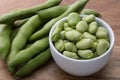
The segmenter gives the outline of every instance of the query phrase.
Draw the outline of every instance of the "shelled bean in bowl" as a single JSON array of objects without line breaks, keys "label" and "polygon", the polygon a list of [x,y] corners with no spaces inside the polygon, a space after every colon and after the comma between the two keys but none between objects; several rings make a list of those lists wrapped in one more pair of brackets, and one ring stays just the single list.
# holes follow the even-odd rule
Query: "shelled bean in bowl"
[{"label": "shelled bean in bowl", "polygon": [[73,75],[81,76],[85,76],[90,75],[98,71],[106,65],[108,61],[114,44],[114,34],[111,28],[106,22],[101,19],[96,17],[93,15],[80,15],[74,12],[72,13],[71,13],[66,17],[57,22],[52,28],[49,35],[49,40],[51,52],[53,57],[55,61],[58,65],[60,67],[65,71]]}]

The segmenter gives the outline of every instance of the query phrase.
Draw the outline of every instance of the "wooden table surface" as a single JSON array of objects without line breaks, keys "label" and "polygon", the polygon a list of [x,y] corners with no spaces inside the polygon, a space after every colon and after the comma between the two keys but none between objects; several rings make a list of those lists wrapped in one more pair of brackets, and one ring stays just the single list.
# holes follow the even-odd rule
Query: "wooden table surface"
[{"label": "wooden table surface", "polygon": [[[7,68],[3,61],[0,58],[0,80],[120,80],[120,0],[90,0],[86,7],[89,8],[94,9],[101,13],[102,14],[102,18],[107,22],[109,23],[112,28],[115,34],[115,45],[110,59],[109,62],[103,69],[96,73],[90,76],[86,77],[78,77],[70,75],[62,70],[57,66],[53,60],[50,61],[45,65],[41,67],[40,67],[30,75],[26,77],[18,79],[11,76],[7,69]],[[24,8],[30,7],[44,2],[47,0],[0,0],[0,16],[14,9],[23,8]],[[65,5],[70,4],[76,1],[77,0],[62,0],[64,1],[60,4]]]}]

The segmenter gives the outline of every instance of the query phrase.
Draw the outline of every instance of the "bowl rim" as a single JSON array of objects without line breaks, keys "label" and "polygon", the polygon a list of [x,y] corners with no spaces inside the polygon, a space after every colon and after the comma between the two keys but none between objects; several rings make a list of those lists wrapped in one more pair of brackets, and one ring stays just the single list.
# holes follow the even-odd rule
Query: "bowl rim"
[{"label": "bowl rim", "polygon": [[[108,29],[107,30],[110,36],[111,36],[110,45],[109,49],[104,53],[101,55],[97,57],[89,59],[83,60],[78,59],[74,59],[67,57],[63,55],[55,48],[51,39],[51,36],[53,31],[56,27],[56,25],[57,25],[62,21],[66,21],[67,19],[67,17],[65,17],[61,19],[54,24],[51,29],[49,33],[49,40],[50,48],[51,46],[56,53],[54,54],[57,54],[62,57],[68,60],[74,61],[77,62],[85,62],[97,60],[111,53],[109,52],[113,49],[115,40],[114,32],[113,31],[109,24],[105,21],[104,20],[97,17],[95,17],[95,19],[99,24],[99,22],[104,24],[105,25],[107,26],[102,26]],[[87,15],[80,15],[80,17],[85,16]],[[52,52],[51,51],[51,53],[52,53]]]}]

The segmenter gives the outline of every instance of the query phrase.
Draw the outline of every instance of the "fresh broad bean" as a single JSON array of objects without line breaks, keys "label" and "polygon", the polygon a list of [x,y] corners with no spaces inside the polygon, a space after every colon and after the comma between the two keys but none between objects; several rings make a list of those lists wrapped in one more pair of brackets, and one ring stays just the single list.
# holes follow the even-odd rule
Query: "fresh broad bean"
[{"label": "fresh broad bean", "polygon": [[68,22],[65,22],[64,25],[64,29],[65,31],[72,30],[72,28],[70,27]]},{"label": "fresh broad bean", "polygon": [[67,20],[70,26],[76,26],[76,25],[81,19],[81,18],[78,13],[74,12],[73,12],[69,14],[67,18]]},{"label": "fresh broad bean", "polygon": [[5,24],[10,24],[17,20],[24,19],[32,16],[36,14],[37,11],[45,9],[59,4],[62,0],[49,0],[43,4],[38,5],[30,8],[25,9],[21,9],[14,12],[11,12],[7,14],[0,17],[0,23]]},{"label": "fresh broad bean", "polygon": [[54,42],[59,40],[61,36],[61,31],[63,30],[64,26],[63,22],[62,21],[60,22],[59,23],[56,27],[52,34],[52,41],[54,41]]},{"label": "fresh broad bean", "polygon": [[106,28],[102,27],[98,27],[96,34],[96,37],[100,39],[106,39],[108,34],[107,35],[107,31]]},{"label": "fresh broad bean", "polygon": [[92,58],[94,54],[93,54],[92,50],[78,50],[78,54],[81,58],[86,59]]},{"label": "fresh broad bean", "polygon": [[55,47],[58,51],[62,52],[64,49],[64,41],[60,39],[60,41],[59,39],[56,43],[55,41]]},{"label": "fresh broad bean", "polygon": [[49,48],[48,49],[40,53],[35,57],[29,61],[19,69],[18,70],[16,73],[16,76],[24,76],[29,74],[38,67],[43,65],[44,64],[51,58],[51,54]]},{"label": "fresh broad bean", "polygon": [[88,25],[86,21],[79,21],[76,26],[76,30],[77,30],[81,33],[83,33],[87,31],[88,29]]},{"label": "fresh broad bean", "polygon": [[64,50],[63,55],[70,58],[77,59],[79,58],[76,53],[67,51],[65,51]]},{"label": "fresh broad bean", "polygon": [[88,15],[87,15],[82,18],[82,20],[87,22],[88,23],[89,23],[95,20],[95,16],[92,14]]},{"label": "fresh broad bean", "polygon": [[99,39],[98,42],[98,44],[96,48],[96,51],[98,55],[102,55],[109,47],[110,45],[108,41],[104,39]]},{"label": "fresh broad bean", "polygon": [[60,38],[64,40],[65,38],[65,31],[61,31],[60,34]]},{"label": "fresh broad bean", "polygon": [[65,36],[68,40],[73,41],[78,41],[80,39],[81,33],[75,30],[70,30],[65,32]]},{"label": "fresh broad bean", "polygon": [[0,25],[0,57],[4,60],[6,60],[7,57],[9,52],[10,46],[10,41],[11,29],[9,25],[1,24]]},{"label": "fresh broad bean", "polygon": [[77,52],[77,48],[76,48],[75,44],[74,44],[71,42],[66,42],[65,44],[64,42],[65,49],[66,51]]},{"label": "fresh broad bean", "polygon": [[93,51],[95,51],[97,47],[98,43],[99,42],[94,42],[92,48]]},{"label": "fresh broad bean", "polygon": [[98,26],[98,24],[95,20],[93,23],[92,21],[89,25],[88,32],[92,34],[96,33]]},{"label": "fresh broad bean", "polygon": [[85,38],[87,39],[82,39],[76,43],[76,47],[79,49],[87,49],[92,47],[93,45],[93,40],[89,39]]},{"label": "fresh broad bean", "polygon": [[67,10],[68,11],[66,11],[60,16],[51,20],[47,23],[45,25],[42,29],[35,33],[30,37],[29,41],[34,41],[43,37],[47,35],[48,35],[49,32],[51,28],[56,22],[64,17],[66,17],[69,13],[74,12],[80,9],[82,10],[83,9],[85,5],[89,0],[81,0],[79,1],[80,0],[77,1],[70,6],[69,7]]},{"label": "fresh broad bean", "polygon": [[98,12],[92,9],[83,9],[80,13],[85,15],[89,15],[92,14],[96,16],[97,17],[101,17],[101,14]]},{"label": "fresh broad bean", "polygon": [[15,58],[10,59],[9,63],[8,61],[8,66],[11,67],[15,67],[20,65],[28,61],[34,56],[46,49],[49,45],[48,37],[46,37],[44,38],[39,40],[35,42],[29,47],[18,52],[18,54],[15,54],[17,55],[13,57]]},{"label": "fresh broad bean", "polygon": [[88,38],[94,41],[98,40],[95,38],[97,37],[87,32],[84,32],[83,35],[84,38]]}]

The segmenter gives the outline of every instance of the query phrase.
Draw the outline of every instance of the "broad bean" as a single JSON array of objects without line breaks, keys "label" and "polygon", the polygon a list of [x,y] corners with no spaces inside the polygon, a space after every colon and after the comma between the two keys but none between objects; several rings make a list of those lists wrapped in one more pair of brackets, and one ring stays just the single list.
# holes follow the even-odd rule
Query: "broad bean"
[{"label": "broad bean", "polygon": [[92,21],[89,25],[88,32],[92,34],[96,33],[98,26],[98,24],[95,20],[93,23]]},{"label": "broad bean", "polygon": [[70,26],[76,26],[76,25],[81,19],[81,17],[79,17],[79,14],[75,12],[73,12],[69,14],[67,18],[67,20]]},{"label": "broad bean", "polygon": [[93,40],[89,39],[82,39],[76,43],[76,47],[79,49],[87,49],[92,47],[93,45]]},{"label": "broad bean", "polygon": [[77,48],[76,48],[75,44],[74,44],[71,42],[67,42],[64,44],[65,48],[66,51],[77,52]]},{"label": "broad bean", "polygon": [[60,41],[59,39],[56,43],[55,41],[55,47],[58,51],[62,52],[64,49],[64,41],[60,39]]},{"label": "broad bean", "polygon": [[98,40],[95,38],[97,37],[87,32],[84,32],[83,35],[84,38],[88,38],[94,41]]},{"label": "broad bean", "polygon": [[68,22],[65,22],[64,25],[64,29],[65,31],[72,30],[72,28],[70,27]]},{"label": "broad bean", "polygon": [[98,42],[94,42],[92,48],[93,51],[97,51],[96,50],[98,44]]},{"label": "broad bean", "polygon": [[65,51],[64,50],[63,55],[70,58],[77,59],[79,58],[76,53],[67,51]]},{"label": "broad bean", "polygon": [[73,41],[78,41],[80,39],[81,33],[75,30],[70,30],[65,32],[65,36],[68,40]]},{"label": "broad bean", "polygon": [[92,58],[94,54],[93,54],[92,50],[78,50],[78,54],[81,58],[86,59]]},{"label": "broad bean", "polygon": [[79,21],[76,26],[76,30],[77,30],[81,33],[83,33],[87,31],[88,29],[88,25],[86,21]]},{"label": "broad bean", "polygon": [[107,39],[107,34],[108,36],[106,28],[102,27],[98,27],[96,34],[96,37],[100,39]]},{"label": "broad bean", "polygon": [[98,55],[100,55],[104,53],[109,47],[110,45],[108,41],[104,39],[99,39],[98,42],[98,46],[97,44],[96,51]]},{"label": "broad bean", "polygon": [[95,16],[92,14],[85,16],[82,18],[82,20],[87,22],[88,23],[89,23],[95,20]]},{"label": "broad bean", "polygon": [[64,40],[65,38],[65,31],[61,31],[60,34],[60,38]]}]

